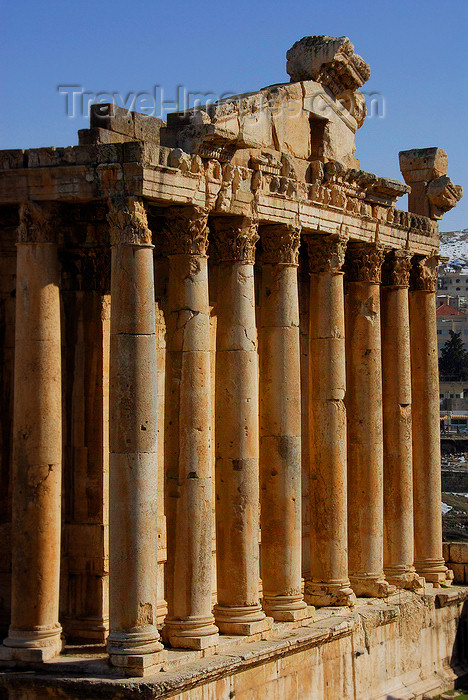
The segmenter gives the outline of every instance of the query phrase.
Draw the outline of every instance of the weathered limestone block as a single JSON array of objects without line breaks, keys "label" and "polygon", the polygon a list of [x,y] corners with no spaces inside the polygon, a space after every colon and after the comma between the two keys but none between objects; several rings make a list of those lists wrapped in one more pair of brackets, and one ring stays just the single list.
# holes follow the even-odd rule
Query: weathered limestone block
[{"label": "weathered limestone block", "polygon": [[287,52],[287,70],[292,82],[311,80],[324,84],[337,96],[347,90],[355,90],[363,85],[370,77],[370,69],[367,63],[358,55],[354,53],[354,46],[347,37],[332,37],[324,35],[304,37],[293,45]]},{"label": "weathered limestone block", "polygon": [[157,539],[158,535],[157,466],[157,408],[155,310],[152,244],[143,203],[136,199],[116,195],[109,199],[109,221],[112,244],[110,379],[110,628],[108,646],[111,663],[131,675],[143,675],[150,672],[160,657],[161,643],[156,625],[157,607]]},{"label": "weathered limestone block", "polygon": [[164,233],[169,261],[168,313],[166,368],[166,485],[168,557],[166,570],[168,609],[163,635],[172,646],[200,649],[217,644],[218,632],[211,610],[212,583],[211,570],[212,546],[212,463],[210,333],[207,256],[206,252],[208,244],[207,212],[192,207],[168,209],[165,213]]},{"label": "weathered limestone block", "polygon": [[343,277],[342,269],[348,237],[340,235],[306,235],[309,256],[310,284],[309,352],[309,448],[310,550],[311,572],[305,586],[306,601],[318,606],[341,605],[352,606],[357,602],[348,578],[347,524],[347,501],[346,412],[344,401],[346,384],[345,369],[345,331]]},{"label": "weathered limestone block", "polygon": [[299,314],[298,304],[297,271],[300,231],[294,227],[268,226],[261,229],[262,250],[262,276],[260,332],[259,342],[260,360],[260,452],[262,559],[263,609],[276,620],[289,621],[303,620],[312,614],[304,602],[301,587],[301,445]]},{"label": "weathered limestone block", "polygon": [[380,296],[381,267],[384,255],[382,245],[369,243],[350,243],[347,253],[346,362],[347,385],[346,402],[348,429],[348,517],[349,573],[352,587],[356,595],[375,597],[385,597],[395,589],[385,581],[383,570],[383,438]]},{"label": "weathered limestone block", "polygon": [[409,300],[410,321],[411,371],[412,394],[414,398],[412,415],[414,519],[414,563],[417,573],[435,585],[448,584],[453,576],[444,563],[442,552],[442,517],[440,505],[441,495],[438,356],[435,314],[438,258],[415,256],[411,272]]},{"label": "weathered limestone block", "polygon": [[383,413],[384,459],[384,571],[389,582],[404,588],[419,589],[423,583],[414,570],[412,434],[411,415],[411,380],[408,290],[412,256],[406,251],[401,250],[388,254],[384,263],[381,293]]},{"label": "weathered limestone block", "polygon": [[453,184],[446,174],[448,161],[446,153],[442,148],[415,149],[399,152],[400,168],[406,183],[411,186],[408,203],[408,210],[435,220],[442,219],[444,213],[453,208],[463,195],[463,188]]},{"label": "weathered limestone block", "polygon": [[56,240],[55,218],[56,213],[52,207],[28,202],[20,206],[20,224],[18,230],[16,302],[15,371],[12,480],[13,496],[12,527],[12,585],[11,622],[8,636],[0,650],[0,660],[43,661],[56,656],[62,648],[61,629],[58,619],[61,517],[62,421],[59,271]]}]

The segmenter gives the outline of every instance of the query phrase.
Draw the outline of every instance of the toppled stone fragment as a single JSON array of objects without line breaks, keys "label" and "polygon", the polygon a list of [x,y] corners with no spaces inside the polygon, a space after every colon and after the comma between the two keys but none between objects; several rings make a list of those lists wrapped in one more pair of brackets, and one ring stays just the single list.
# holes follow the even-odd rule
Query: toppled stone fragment
[{"label": "toppled stone fragment", "polygon": [[370,76],[370,68],[360,55],[354,54],[354,46],[347,37],[332,37],[324,35],[304,37],[293,45],[287,52],[287,71],[293,83],[306,80],[313,80],[328,87],[334,95],[338,96],[348,90],[354,91],[363,85]]}]

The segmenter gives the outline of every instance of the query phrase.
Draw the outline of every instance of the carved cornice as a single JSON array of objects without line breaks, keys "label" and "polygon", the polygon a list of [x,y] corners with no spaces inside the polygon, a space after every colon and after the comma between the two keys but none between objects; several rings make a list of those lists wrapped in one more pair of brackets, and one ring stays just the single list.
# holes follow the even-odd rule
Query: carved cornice
[{"label": "carved cornice", "polygon": [[279,224],[281,225],[269,225],[261,227],[261,239],[263,255],[262,258],[264,264],[279,264],[293,266],[297,266],[298,262],[300,242],[300,233],[301,229],[297,227]]},{"label": "carved cornice", "polygon": [[413,291],[419,291],[436,292],[437,286],[438,268],[439,260],[437,256],[428,257],[416,256],[413,259],[413,263],[410,275],[410,289]]},{"label": "carved cornice", "polygon": [[39,204],[31,201],[20,203],[19,212],[19,225],[17,231],[17,243],[56,243],[56,237],[57,207],[53,204]]},{"label": "carved cornice", "polygon": [[251,220],[250,218],[241,216],[233,216],[231,217],[217,217],[213,219],[213,228],[214,234],[212,243],[213,255],[217,262],[230,261],[236,261],[253,264],[255,261],[255,247],[259,237],[257,233],[258,223]]},{"label": "carved cornice", "polygon": [[111,245],[121,245],[125,244],[134,245],[151,245],[152,239],[151,232],[148,226],[147,217],[145,206],[140,198],[132,196],[114,195],[109,198],[108,202],[109,210],[107,214],[107,218],[110,228],[110,237]]},{"label": "carved cornice", "polygon": [[385,254],[385,249],[381,244],[375,243],[353,242],[348,245],[346,257],[346,266],[347,282],[359,282],[364,281],[377,284],[381,283],[381,270]]},{"label": "carved cornice", "polygon": [[330,273],[335,273],[340,272],[344,264],[345,258],[346,248],[348,241],[348,237],[342,234],[318,235],[307,235],[305,238],[308,250],[309,262],[309,269],[312,274],[325,272]]},{"label": "carved cornice", "polygon": [[198,207],[193,206],[185,207],[178,207],[174,206],[164,210],[164,222],[163,226],[164,248],[165,255],[175,255],[180,254],[200,256],[206,256],[208,244],[208,226],[207,228],[208,215],[207,211]]},{"label": "carved cornice", "polygon": [[392,250],[386,257],[382,269],[382,284],[386,286],[405,287],[409,286],[410,275],[412,264],[411,262],[412,256],[410,252],[405,250]]}]

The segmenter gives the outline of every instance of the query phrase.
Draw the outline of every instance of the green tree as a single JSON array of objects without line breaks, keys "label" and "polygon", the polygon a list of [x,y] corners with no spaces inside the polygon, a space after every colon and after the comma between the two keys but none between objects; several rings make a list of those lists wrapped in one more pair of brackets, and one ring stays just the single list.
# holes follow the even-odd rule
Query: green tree
[{"label": "green tree", "polygon": [[450,339],[446,341],[445,345],[441,350],[441,356],[439,360],[439,369],[441,377],[456,381],[466,380],[468,376],[468,351],[464,349],[461,337],[461,333],[450,330]]}]

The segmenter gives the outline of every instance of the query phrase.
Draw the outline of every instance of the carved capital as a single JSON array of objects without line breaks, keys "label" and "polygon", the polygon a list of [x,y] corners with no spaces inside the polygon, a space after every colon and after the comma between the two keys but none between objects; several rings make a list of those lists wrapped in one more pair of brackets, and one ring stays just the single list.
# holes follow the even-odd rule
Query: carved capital
[{"label": "carved capital", "polygon": [[253,264],[255,261],[255,247],[259,237],[257,233],[258,223],[252,221],[250,218],[241,216],[233,216],[231,217],[217,217],[213,219],[213,227],[214,235],[212,244],[214,256],[218,262],[227,261],[235,261]]},{"label": "carved capital", "polygon": [[348,240],[347,236],[341,234],[321,235],[307,235],[305,238],[308,250],[309,260],[309,269],[312,274],[321,272],[334,273],[340,272],[343,266],[345,259],[346,248]]},{"label": "carved capital", "polygon": [[208,217],[208,212],[200,208],[194,206],[184,207],[178,207],[174,206],[164,210],[164,214],[165,220],[163,225],[164,247],[166,255],[174,255],[181,254],[199,256],[206,256],[208,244],[208,229],[207,225]]},{"label": "carved capital", "polygon": [[57,238],[56,236],[57,208],[52,203],[40,204],[30,201],[19,204],[19,225],[17,231],[17,243],[55,243]]},{"label": "carved capital", "polygon": [[107,214],[107,218],[110,228],[110,237],[111,245],[120,245],[124,244],[135,245],[151,245],[152,239],[150,230],[148,226],[146,210],[143,201],[134,196],[114,195],[109,198],[109,210]]},{"label": "carved capital", "polygon": [[270,264],[280,264],[284,265],[297,266],[298,262],[300,242],[300,228],[287,225],[268,225],[261,228],[261,239],[263,255],[263,263]]},{"label": "carved capital", "polygon": [[392,250],[386,257],[382,269],[382,284],[387,286],[404,287],[408,287],[410,278],[411,264],[412,254],[405,250]]},{"label": "carved capital", "polygon": [[414,256],[410,276],[410,289],[413,291],[425,291],[435,293],[437,288],[438,267],[439,261],[437,256],[428,257]]},{"label": "carved capital", "polygon": [[359,282],[364,281],[377,284],[381,283],[381,269],[385,254],[385,249],[381,244],[375,243],[353,242],[348,245],[346,257],[346,270],[348,282]]},{"label": "carved capital", "polygon": [[463,196],[463,187],[454,184],[447,175],[444,175],[428,183],[426,192],[430,207],[430,217],[435,220],[440,220],[446,212],[455,207],[457,203]]}]

